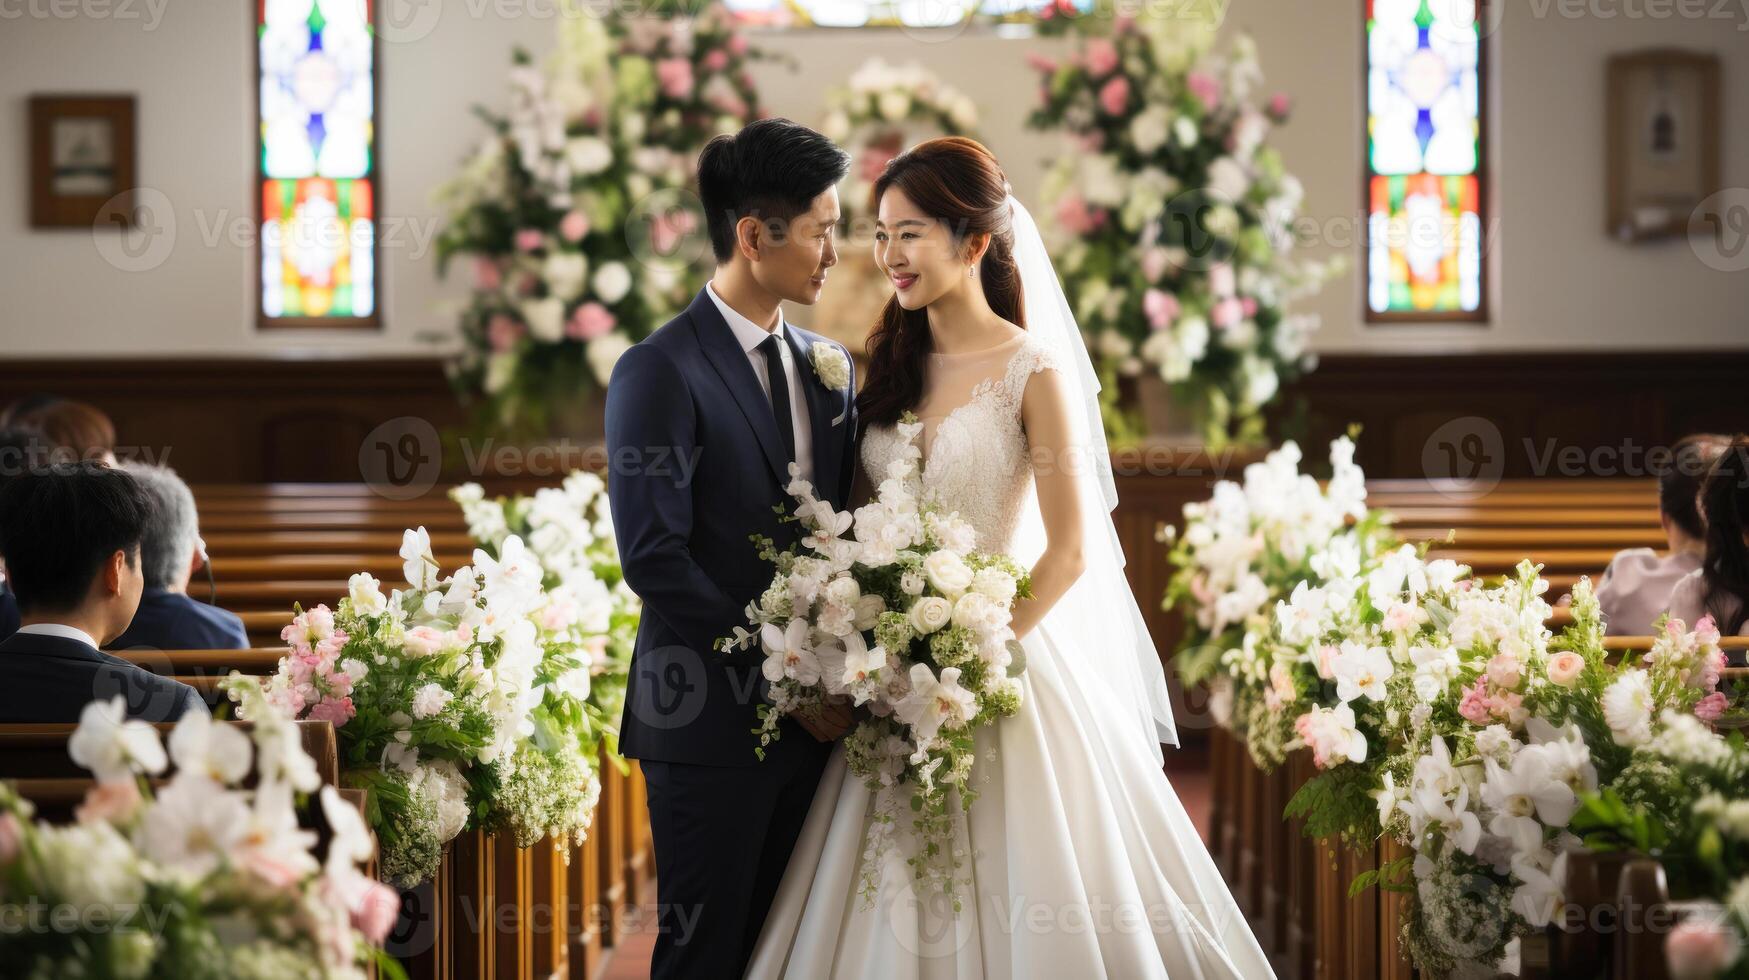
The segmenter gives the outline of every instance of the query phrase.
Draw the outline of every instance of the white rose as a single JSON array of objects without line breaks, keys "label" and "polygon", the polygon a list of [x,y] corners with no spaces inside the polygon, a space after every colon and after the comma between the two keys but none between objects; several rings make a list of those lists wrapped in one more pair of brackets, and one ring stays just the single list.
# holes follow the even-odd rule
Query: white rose
[{"label": "white rose", "polygon": [[924,577],[919,573],[912,571],[907,571],[900,576],[900,588],[906,594],[915,596],[921,594],[926,584]]},{"label": "white rose", "polygon": [[1222,156],[1209,165],[1208,173],[1210,190],[1227,201],[1238,201],[1248,193],[1251,183],[1250,178],[1243,167],[1230,156]]},{"label": "white rose", "polygon": [[997,625],[999,620],[1004,618],[1002,609],[994,604],[989,596],[976,592],[966,592],[955,602],[952,614],[952,621],[957,625],[976,631],[982,631]]},{"label": "white rose", "polygon": [[855,606],[862,595],[860,587],[854,578],[847,575],[836,579],[827,585],[825,591],[827,600],[836,605],[847,608]]},{"label": "white rose", "polygon": [[1013,576],[1001,568],[987,567],[976,572],[970,589],[1006,605],[1013,599],[1017,591],[1017,583]]},{"label": "white rose", "polygon": [[904,119],[910,113],[912,102],[910,94],[900,91],[889,91],[881,94],[878,98],[878,111],[883,118],[889,121],[898,121]]},{"label": "white rose", "polygon": [[536,339],[545,342],[557,342],[563,337],[565,311],[563,302],[559,299],[551,297],[525,300],[520,307],[520,311],[532,334]]},{"label": "white rose", "polygon": [[915,631],[919,634],[928,634],[940,629],[948,624],[952,617],[954,606],[947,599],[937,596],[925,596],[917,600],[908,611],[908,620]]},{"label": "white rose", "polygon": [[612,163],[613,155],[610,145],[604,140],[594,137],[580,137],[569,140],[566,146],[566,158],[571,167],[581,176],[590,176],[605,170]]},{"label": "white rose", "polygon": [[886,611],[886,602],[879,594],[867,594],[859,597],[855,604],[855,628],[860,631],[873,629],[877,623],[881,614]]},{"label": "white rose", "polygon": [[812,364],[817,375],[827,387],[835,389],[846,389],[850,382],[850,364],[843,351],[834,344],[818,341],[813,343],[810,351]]},{"label": "white rose", "polygon": [[950,595],[958,595],[971,587],[973,580],[973,572],[955,552],[943,549],[932,553],[924,560],[923,571],[928,580],[938,591]]},{"label": "white rose", "polygon": [[354,612],[363,615],[378,615],[386,609],[386,600],[380,588],[380,583],[372,574],[360,572],[351,576],[349,580],[349,596]]},{"label": "white rose", "polygon": [[582,290],[587,274],[587,259],[581,253],[561,252],[549,256],[544,262],[542,276],[551,295],[564,300],[574,299]]},{"label": "white rose", "polygon": [[610,305],[617,303],[627,294],[632,284],[631,274],[624,264],[617,262],[609,262],[603,264],[597,271],[593,279],[593,290],[603,302]]},{"label": "white rose", "polygon": [[613,369],[621,355],[631,346],[631,342],[620,332],[615,331],[587,342],[586,357],[599,384],[605,389],[610,379]]}]

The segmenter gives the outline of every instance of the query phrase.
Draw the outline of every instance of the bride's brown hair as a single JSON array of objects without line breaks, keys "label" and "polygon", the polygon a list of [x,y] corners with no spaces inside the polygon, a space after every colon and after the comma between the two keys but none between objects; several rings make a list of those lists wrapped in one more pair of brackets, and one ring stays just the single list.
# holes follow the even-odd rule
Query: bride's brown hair
[{"label": "bride's brown hair", "polygon": [[[990,234],[990,244],[979,264],[978,278],[990,307],[999,317],[1025,328],[1022,289],[1013,253],[1013,236],[1008,181],[994,157],[981,143],[962,137],[944,137],[926,141],[892,159],[874,185],[871,197],[874,209],[889,188],[899,188],[920,211],[946,224],[957,246],[973,235]],[[888,299],[867,342],[870,362],[867,381],[857,398],[861,426],[892,424],[921,400],[925,362],[933,346],[925,309],[905,310],[894,295]]]}]

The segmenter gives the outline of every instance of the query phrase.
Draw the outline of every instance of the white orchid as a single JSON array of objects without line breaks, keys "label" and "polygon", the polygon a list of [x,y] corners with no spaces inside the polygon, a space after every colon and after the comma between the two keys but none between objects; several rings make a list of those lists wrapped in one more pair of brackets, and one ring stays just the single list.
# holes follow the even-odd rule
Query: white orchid
[{"label": "white orchid", "polygon": [[805,685],[813,685],[821,679],[820,663],[809,641],[809,625],[805,619],[795,618],[782,630],[772,623],[765,623],[760,630],[761,644],[767,655],[762,667],[763,674],[768,681],[775,682],[786,679]]},{"label": "white orchid", "polygon": [[967,723],[976,711],[976,695],[959,684],[960,669],[944,667],[938,679],[926,664],[913,664],[909,674],[911,692],[894,707],[896,715],[911,727],[920,741],[932,739],[943,728],[958,728]]},{"label": "white orchid", "polygon": [[107,701],[93,701],[82,709],[79,722],[68,742],[69,755],[74,762],[91,772],[99,782],[131,781],[136,773],[154,775],[165,771],[167,759],[157,732],[146,722],[127,719],[124,697],[117,695]]},{"label": "white orchid", "polygon": [[1577,808],[1578,800],[1571,787],[1553,778],[1547,756],[1539,747],[1531,746],[1519,751],[1507,769],[1491,758],[1484,760],[1485,778],[1481,788],[1482,802],[1493,814],[1488,827],[1490,833],[1511,840],[1518,851],[1528,852],[1541,848],[1546,827],[1563,828]]},{"label": "white orchid", "polygon": [[201,711],[185,713],[172,730],[168,740],[169,755],[179,772],[202,775],[224,785],[235,785],[248,774],[252,760],[253,748],[249,737],[234,726],[214,723],[210,716]]},{"label": "white orchid", "polygon": [[138,845],[159,865],[191,880],[199,880],[217,868],[249,831],[251,812],[244,796],[202,775],[180,774],[158,793],[153,804],[142,817],[138,832]]},{"label": "white orchid", "polygon": [[439,576],[439,568],[433,555],[429,533],[423,525],[415,529],[405,530],[399,555],[403,562],[403,573],[408,584],[419,591],[427,591],[436,588]]},{"label": "white orchid", "polygon": [[1382,647],[1370,646],[1346,639],[1340,646],[1340,652],[1332,663],[1332,670],[1337,682],[1337,697],[1345,703],[1363,697],[1382,702],[1386,695],[1386,684],[1393,675],[1394,670],[1388,651]]}]

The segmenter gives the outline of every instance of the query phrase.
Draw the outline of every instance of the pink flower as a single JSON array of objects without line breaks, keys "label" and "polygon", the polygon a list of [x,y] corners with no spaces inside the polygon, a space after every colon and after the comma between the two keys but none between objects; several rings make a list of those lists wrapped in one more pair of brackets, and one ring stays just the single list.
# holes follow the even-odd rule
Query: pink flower
[{"label": "pink flower", "polygon": [[599,302],[589,301],[578,307],[566,325],[566,337],[577,340],[589,340],[604,335],[613,329],[617,322],[615,315]]},{"label": "pink flower", "polygon": [[1180,312],[1180,305],[1175,296],[1154,288],[1149,288],[1143,295],[1143,309],[1151,328],[1155,330],[1169,329]]},{"label": "pink flower", "polygon": [[559,233],[567,242],[574,243],[578,242],[588,234],[591,226],[588,217],[582,211],[570,210],[561,220],[559,224]]},{"label": "pink flower", "polygon": [[713,49],[706,54],[702,61],[703,67],[707,70],[713,72],[721,72],[729,63],[729,53],[722,49]]},{"label": "pink flower", "polygon": [[1326,680],[1334,677],[1333,663],[1340,653],[1340,648],[1334,645],[1327,644],[1320,647],[1317,652],[1316,671],[1319,677]]},{"label": "pink flower", "polygon": [[1458,709],[1461,716],[1479,727],[1484,727],[1491,722],[1488,700],[1483,679],[1478,677],[1473,686],[1465,690]]},{"label": "pink flower", "polygon": [[1728,700],[1723,692],[1714,691],[1699,700],[1694,707],[1694,714],[1703,721],[1712,722],[1722,716],[1728,704]]},{"label": "pink flower", "polygon": [[1067,230],[1078,235],[1085,235],[1095,230],[1103,224],[1103,212],[1089,208],[1085,200],[1077,193],[1071,192],[1064,195],[1058,202],[1055,213],[1058,223]]},{"label": "pink flower", "polygon": [[352,924],[371,944],[380,945],[399,916],[400,900],[396,892],[384,884],[361,877],[364,886],[360,894],[356,895],[349,909]]},{"label": "pink flower", "polygon": [[488,323],[487,335],[490,346],[494,352],[502,353],[511,350],[526,332],[526,325],[506,314],[501,313],[492,315]]},{"label": "pink flower", "polygon": [[1584,660],[1578,653],[1571,651],[1562,651],[1551,655],[1547,665],[1547,673],[1550,681],[1560,687],[1570,688],[1575,685],[1584,668]]},{"label": "pink flower", "polygon": [[1027,64],[1039,73],[1054,74],[1059,66],[1057,61],[1044,55],[1034,52],[1029,52],[1026,56]]},{"label": "pink flower", "polygon": [[1284,93],[1274,95],[1269,101],[1268,106],[1269,115],[1278,123],[1286,120],[1291,112],[1292,104],[1290,97]]},{"label": "pink flower", "polygon": [[743,56],[749,51],[749,43],[743,35],[735,34],[730,37],[727,42],[728,49],[734,56]]},{"label": "pink flower", "polygon": [[1665,942],[1666,963],[1672,980],[1701,980],[1718,976],[1736,960],[1741,950],[1741,942],[1727,927],[1703,917],[1694,917],[1676,926],[1668,935]]},{"label": "pink flower", "polygon": [[1105,76],[1116,70],[1119,64],[1120,58],[1115,45],[1109,39],[1097,38],[1088,43],[1086,51],[1086,62],[1089,72],[1097,79]]},{"label": "pink flower", "polygon": [[1488,682],[1498,688],[1509,690],[1515,689],[1521,681],[1521,666],[1518,658],[1503,652],[1492,657],[1485,668]]},{"label": "pink flower", "polygon": [[328,721],[336,728],[342,727],[356,714],[356,710],[349,696],[335,700],[325,700],[310,707],[307,718],[314,721]]},{"label": "pink flower", "polygon": [[133,781],[126,782],[98,783],[89,790],[83,802],[74,812],[78,823],[87,824],[98,822],[121,823],[127,821],[143,801],[137,783]]},{"label": "pink flower", "polygon": [[694,228],[695,224],[692,214],[686,210],[658,211],[651,223],[651,246],[656,255],[663,256],[674,255],[684,236]]},{"label": "pink flower", "polygon": [[16,816],[12,812],[0,813],[0,865],[10,864],[16,859],[21,850],[22,828]]},{"label": "pink flower", "polygon": [[1101,152],[1105,144],[1105,137],[1102,131],[1092,130],[1078,136],[1077,141],[1082,148],[1088,152],[1093,153]]},{"label": "pink flower", "polygon": [[1244,316],[1248,318],[1254,317],[1258,309],[1258,303],[1256,299],[1252,297],[1242,297],[1241,302],[1243,309]]},{"label": "pink flower", "polygon": [[1136,20],[1134,14],[1127,13],[1120,13],[1114,18],[1113,25],[1114,32],[1119,35],[1125,34],[1135,27]]},{"label": "pink flower", "polygon": [[1206,72],[1194,71],[1187,76],[1186,83],[1191,93],[1195,96],[1204,104],[1205,108],[1212,111],[1220,102],[1220,85],[1218,80],[1212,75]]},{"label": "pink flower", "polygon": [[694,77],[691,64],[687,60],[679,58],[666,58],[657,62],[655,70],[659,86],[664,95],[675,100],[688,98],[692,93],[694,85]]},{"label": "pink flower", "polygon": [[1129,80],[1121,75],[1110,79],[1101,89],[1098,95],[1100,106],[1108,115],[1117,116],[1125,113],[1130,93]]},{"label": "pink flower", "polygon": [[1228,298],[1220,301],[1211,309],[1209,319],[1211,324],[1218,329],[1224,329],[1234,326],[1244,318],[1243,305],[1236,298]]},{"label": "pink flower", "polygon": [[1171,261],[1165,249],[1155,246],[1145,250],[1141,257],[1141,267],[1146,281],[1151,282],[1158,281],[1165,273]]},{"label": "pink flower", "polygon": [[540,230],[532,228],[525,228],[517,231],[514,237],[515,245],[518,250],[524,252],[533,252],[542,248],[545,240],[544,235]]},{"label": "pink flower", "polygon": [[738,118],[744,117],[748,112],[748,107],[745,101],[732,92],[720,92],[715,95],[711,101],[713,106],[723,114]]},{"label": "pink flower", "polygon": [[1698,642],[1703,645],[1715,645],[1719,642],[1720,634],[1715,619],[1711,614],[1706,614],[1695,624],[1694,631]]},{"label": "pink flower", "polygon": [[495,291],[500,288],[502,281],[501,269],[496,261],[483,257],[476,257],[474,265],[475,284],[477,289],[487,291]]},{"label": "pink flower", "polygon": [[1236,277],[1233,267],[1226,263],[1220,263],[1211,267],[1209,271],[1209,287],[1213,295],[1218,298],[1229,298],[1235,294],[1236,286]]},{"label": "pink flower", "polygon": [[450,638],[444,633],[432,627],[421,625],[405,631],[403,645],[406,652],[413,657],[427,657],[445,648]]}]

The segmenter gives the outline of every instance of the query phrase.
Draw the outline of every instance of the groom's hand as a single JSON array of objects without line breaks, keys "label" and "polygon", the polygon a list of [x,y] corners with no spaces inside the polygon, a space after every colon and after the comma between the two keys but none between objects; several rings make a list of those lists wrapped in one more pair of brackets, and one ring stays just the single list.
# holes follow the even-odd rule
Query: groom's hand
[{"label": "groom's hand", "polygon": [[814,710],[796,712],[795,717],[802,726],[819,741],[824,742],[839,740],[848,732],[853,722],[850,706],[846,703],[836,702],[826,704]]}]

